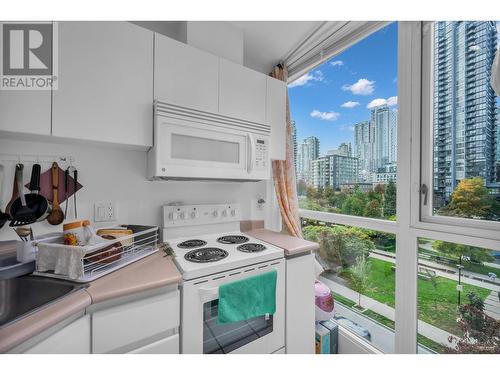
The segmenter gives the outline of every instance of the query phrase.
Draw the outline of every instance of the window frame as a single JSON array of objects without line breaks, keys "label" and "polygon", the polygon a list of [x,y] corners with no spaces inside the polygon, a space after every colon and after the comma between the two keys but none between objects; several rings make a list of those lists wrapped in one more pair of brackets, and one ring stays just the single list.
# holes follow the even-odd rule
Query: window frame
[{"label": "window frame", "polygon": [[421,196],[420,191],[424,150],[422,136],[424,127],[432,124],[427,116],[430,104],[429,77],[431,63],[427,58],[430,51],[427,30],[431,22],[409,21],[398,21],[398,97],[397,178],[396,182],[397,196],[396,214],[397,222],[379,219],[300,209],[299,213],[300,217],[336,224],[340,224],[386,232],[396,235],[395,319],[395,354],[416,354],[418,349],[418,238],[425,238],[493,249],[500,249],[500,231],[495,229],[499,223],[449,217],[421,217]]},{"label": "window frame", "polygon": [[[477,238],[477,246],[484,247],[480,244],[486,239],[500,240],[500,222],[484,220],[433,215],[433,125],[433,78],[434,74],[433,65],[434,56],[433,52],[434,30],[434,21],[426,21],[421,23],[422,46],[421,51],[421,76],[420,85],[421,91],[419,96],[421,100],[421,127],[414,129],[412,138],[414,142],[413,148],[420,151],[419,155],[413,153],[414,166],[412,176],[412,202],[419,205],[419,212],[412,212],[412,226],[417,229],[430,230],[447,233],[463,234]],[[424,200],[420,187],[425,184],[428,188],[427,205],[424,205]]]}]

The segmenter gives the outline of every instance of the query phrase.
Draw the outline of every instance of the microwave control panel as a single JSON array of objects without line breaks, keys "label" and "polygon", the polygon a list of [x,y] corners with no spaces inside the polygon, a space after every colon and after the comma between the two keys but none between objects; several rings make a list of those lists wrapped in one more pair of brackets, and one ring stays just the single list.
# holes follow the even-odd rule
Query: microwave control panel
[{"label": "microwave control panel", "polygon": [[263,138],[257,137],[255,141],[255,167],[258,169],[265,169],[268,167],[269,159],[269,141],[267,138]]}]

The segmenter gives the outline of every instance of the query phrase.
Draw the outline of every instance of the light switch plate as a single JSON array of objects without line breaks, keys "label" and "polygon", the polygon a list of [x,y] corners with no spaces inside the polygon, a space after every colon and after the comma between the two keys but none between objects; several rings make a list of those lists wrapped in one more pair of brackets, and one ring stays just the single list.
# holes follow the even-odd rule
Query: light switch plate
[{"label": "light switch plate", "polygon": [[98,202],[94,204],[94,222],[107,222],[116,221],[116,208],[114,202]]}]

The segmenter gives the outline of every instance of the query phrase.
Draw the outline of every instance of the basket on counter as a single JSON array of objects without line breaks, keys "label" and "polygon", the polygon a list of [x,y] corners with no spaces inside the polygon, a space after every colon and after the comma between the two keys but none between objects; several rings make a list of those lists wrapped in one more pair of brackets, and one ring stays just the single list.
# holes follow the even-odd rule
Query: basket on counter
[{"label": "basket on counter", "polygon": [[107,274],[158,251],[159,239],[158,226],[144,226],[128,225],[102,229],[97,232],[104,238],[105,242],[93,245],[79,246],[72,246],[61,243],[38,243],[35,275],[64,279],[79,282],[89,282]]}]

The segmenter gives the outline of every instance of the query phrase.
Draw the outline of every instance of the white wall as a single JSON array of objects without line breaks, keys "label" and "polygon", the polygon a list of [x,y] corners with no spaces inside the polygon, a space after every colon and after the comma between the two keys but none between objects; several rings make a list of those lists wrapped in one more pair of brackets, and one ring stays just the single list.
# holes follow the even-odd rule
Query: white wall
[{"label": "white wall", "polygon": [[[42,172],[50,168],[51,162],[43,155],[71,155],[76,159],[75,164],[79,172],[79,181],[85,186],[77,193],[79,218],[88,218],[93,222],[93,203],[101,201],[112,201],[116,203],[117,223],[144,224],[161,226],[161,206],[171,202],[181,201],[187,203],[241,203],[243,219],[263,220],[265,216],[264,209],[258,209],[257,200],[261,197],[266,198],[266,181],[241,183],[237,182],[166,181],[162,182],[146,181],[146,152],[121,149],[103,145],[70,144],[26,141],[1,138],[0,143],[0,163],[4,165],[6,172],[0,183],[1,188],[0,203],[3,210],[10,198],[17,155],[32,161],[25,163],[25,182],[29,179],[34,158],[39,154],[42,161]],[[33,228],[35,235],[62,229],[44,222],[34,224]],[[0,240],[17,239],[15,233],[6,225],[0,231]],[[65,169],[67,165],[62,164],[61,168]],[[102,226],[116,223],[103,223]]]}]

